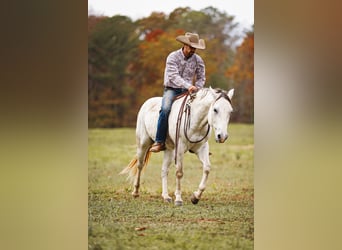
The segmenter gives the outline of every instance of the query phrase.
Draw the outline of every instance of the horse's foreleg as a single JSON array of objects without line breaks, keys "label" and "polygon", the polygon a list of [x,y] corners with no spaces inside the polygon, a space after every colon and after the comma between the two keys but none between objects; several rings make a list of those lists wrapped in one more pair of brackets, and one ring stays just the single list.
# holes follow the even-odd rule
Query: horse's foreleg
[{"label": "horse's foreleg", "polygon": [[201,182],[200,182],[198,190],[194,192],[191,198],[191,200],[193,204],[197,204],[200,199],[202,194],[204,191],[206,187],[206,184],[210,170],[209,151],[209,147],[207,142],[199,151],[197,154],[198,158],[199,158],[203,165],[203,172]]},{"label": "horse's foreleg", "polygon": [[178,159],[176,165],[176,181],[175,200],[175,204],[176,206],[180,206],[183,205],[183,201],[181,197],[181,180],[183,176],[183,171],[182,160],[183,156],[179,157],[178,155]]},{"label": "horse's foreleg", "polygon": [[165,202],[166,202],[170,203],[172,200],[168,193],[168,177],[169,167],[173,158],[173,151],[171,150],[166,150],[164,153],[164,157],[163,161],[161,174],[162,182],[162,196]]}]

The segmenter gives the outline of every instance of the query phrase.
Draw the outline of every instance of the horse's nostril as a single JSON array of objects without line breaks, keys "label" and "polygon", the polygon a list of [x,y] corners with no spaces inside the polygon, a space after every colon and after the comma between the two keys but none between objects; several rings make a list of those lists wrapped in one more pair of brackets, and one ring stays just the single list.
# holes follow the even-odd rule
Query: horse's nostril
[{"label": "horse's nostril", "polygon": [[218,139],[221,139],[221,135],[219,133],[218,135]]}]

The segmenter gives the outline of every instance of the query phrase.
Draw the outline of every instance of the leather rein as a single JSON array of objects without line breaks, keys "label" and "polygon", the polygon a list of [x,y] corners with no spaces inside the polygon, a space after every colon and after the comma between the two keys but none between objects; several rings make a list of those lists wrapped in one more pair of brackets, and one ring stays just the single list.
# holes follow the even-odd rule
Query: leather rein
[{"label": "leather rein", "polygon": [[[184,112],[186,114],[184,124],[184,134],[187,140],[192,143],[196,143],[200,142],[206,138],[209,133],[210,129],[210,125],[208,124],[207,123],[208,128],[206,133],[203,138],[200,139],[195,141],[191,140],[188,135],[188,130],[190,127],[191,107],[191,103],[195,97],[197,95],[195,94],[189,94],[189,92],[187,92],[180,95],[176,96],[175,100],[185,96],[185,97],[181,105],[177,119],[176,127],[175,148],[175,165],[177,162],[178,147],[180,134],[181,120]],[[187,102],[187,100],[190,95],[190,98]],[[184,109],[185,106],[185,111]]]}]

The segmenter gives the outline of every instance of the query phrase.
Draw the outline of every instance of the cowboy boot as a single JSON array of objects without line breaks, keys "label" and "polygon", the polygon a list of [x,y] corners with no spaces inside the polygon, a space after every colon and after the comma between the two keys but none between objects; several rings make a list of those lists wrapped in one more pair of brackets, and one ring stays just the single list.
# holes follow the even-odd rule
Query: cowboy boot
[{"label": "cowboy boot", "polygon": [[157,152],[164,151],[166,149],[165,145],[166,144],[161,142],[157,142],[153,144],[149,151],[152,152]]}]

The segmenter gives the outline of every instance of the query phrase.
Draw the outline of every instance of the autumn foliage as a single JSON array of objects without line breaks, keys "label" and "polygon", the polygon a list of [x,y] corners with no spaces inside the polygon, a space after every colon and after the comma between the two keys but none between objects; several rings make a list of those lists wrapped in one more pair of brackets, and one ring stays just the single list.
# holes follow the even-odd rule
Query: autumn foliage
[{"label": "autumn foliage", "polygon": [[239,114],[236,121],[247,122],[254,122],[254,33],[248,33],[242,44],[238,48],[235,57],[233,65],[228,68],[226,72],[226,76],[234,81],[236,90],[238,94],[234,99],[237,105]]},{"label": "autumn foliage", "polygon": [[207,47],[205,51],[197,50],[206,63],[206,86],[219,87],[224,89],[235,88],[235,94],[233,104],[235,111],[231,121],[246,122],[254,122],[253,115],[254,75],[253,71],[254,35],[253,31],[249,31],[240,45],[235,42],[242,38],[235,35],[236,24],[234,18],[211,7],[198,11],[194,11],[188,8],[176,8],[169,16],[159,12],[154,12],[148,17],[140,19],[134,22],[126,16],[115,16],[111,17],[99,16],[88,16],[88,121],[89,127],[134,127],[138,110],[145,100],[154,96],[161,96],[163,92],[163,80],[166,56],[172,51],[181,48],[181,44],[174,39],[187,31],[198,33],[200,37],[205,39]]}]

